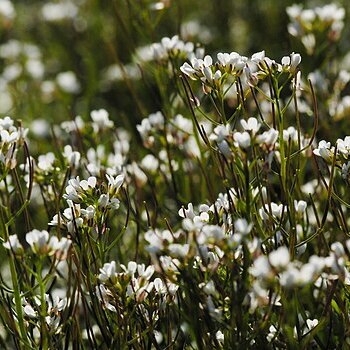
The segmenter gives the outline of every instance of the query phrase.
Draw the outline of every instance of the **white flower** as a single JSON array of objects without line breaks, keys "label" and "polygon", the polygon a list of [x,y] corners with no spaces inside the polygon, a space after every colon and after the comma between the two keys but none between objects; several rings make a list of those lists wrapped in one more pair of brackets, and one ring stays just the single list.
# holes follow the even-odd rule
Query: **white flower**
[{"label": "white flower", "polygon": [[288,248],[284,246],[277,248],[277,250],[273,251],[270,253],[268,258],[271,265],[272,266],[279,270],[284,269],[287,267],[290,261],[290,256]]},{"label": "white flower", "polygon": [[246,122],[243,118],[241,121],[241,124],[244,130],[247,131],[251,131],[254,136],[260,128],[261,125],[256,118],[252,117],[250,117]]},{"label": "white flower", "polygon": [[206,283],[202,283],[198,286],[203,289],[204,292],[208,295],[216,296],[214,295],[217,293],[214,282],[211,279],[210,281],[205,284]]},{"label": "white flower", "polygon": [[331,143],[324,140],[323,140],[319,142],[318,147],[319,148],[314,149],[313,152],[316,155],[321,157],[327,161],[331,161],[332,158]]},{"label": "white flower", "polygon": [[81,88],[80,84],[74,72],[70,71],[66,71],[68,72],[62,72],[57,75],[56,78],[57,83],[60,88],[65,92],[69,93],[76,94],[80,92]]},{"label": "white flower", "polygon": [[347,156],[350,152],[350,136],[347,136],[343,139],[345,140],[339,139],[338,138],[336,142],[337,146],[337,150],[343,154]]},{"label": "white flower", "polygon": [[265,58],[265,52],[264,50],[253,54],[251,57],[251,61],[257,64],[258,64],[264,60]]},{"label": "white flower", "polygon": [[101,194],[99,198],[98,203],[101,208],[103,208],[107,207],[107,206],[109,202],[109,194]]},{"label": "white flower", "polygon": [[31,123],[30,128],[32,133],[36,136],[42,138],[44,138],[48,136],[50,131],[50,126],[48,122],[44,119],[34,119]]},{"label": "white flower", "polygon": [[291,265],[290,267],[281,273],[279,274],[280,278],[279,279],[281,286],[288,288],[293,288],[293,287],[298,285],[299,284],[299,280],[300,272],[294,265]]},{"label": "white flower", "polygon": [[61,21],[65,19],[72,19],[76,17],[78,13],[78,9],[74,3],[70,1],[63,1],[59,3],[49,2],[44,4],[41,11],[44,20],[51,22]]},{"label": "white flower", "polygon": [[178,215],[183,218],[187,218],[192,219],[197,215],[194,212],[193,204],[189,202],[187,210],[185,207],[183,207],[178,211]]},{"label": "white flower", "polygon": [[14,19],[14,18],[16,14],[15,9],[11,1],[9,0],[1,0],[0,3],[0,15],[6,18],[11,20]]},{"label": "white flower", "polygon": [[271,209],[271,213],[275,218],[280,219],[286,208],[282,205],[284,204],[279,204],[279,205],[273,202],[272,201],[270,205],[265,204],[265,207],[258,210],[261,217],[263,220],[267,220],[269,217],[267,213],[270,213],[270,207]]},{"label": "white flower", "polygon": [[244,149],[248,148],[251,144],[251,139],[250,134],[246,131],[242,132],[244,133],[236,132],[233,135],[234,140],[238,143],[239,147]]},{"label": "white flower", "polygon": [[56,249],[55,255],[58,259],[63,260],[65,260],[67,257],[68,252],[72,243],[73,242],[69,239],[65,237],[62,237],[57,243],[55,246],[55,251]]},{"label": "white flower", "polygon": [[319,322],[317,319],[308,319],[307,318],[306,323],[308,330],[311,330],[317,326]]},{"label": "white flower", "polygon": [[172,257],[179,257],[183,258],[187,256],[190,248],[189,244],[184,244],[172,243],[174,244],[170,244],[168,247],[169,252]]},{"label": "white flower", "polygon": [[173,242],[174,238],[174,237],[170,231],[168,230],[158,231],[160,230],[150,230],[145,233],[145,239],[149,244],[149,245],[146,249],[151,253],[156,253],[164,249],[164,246],[168,245],[168,244]]},{"label": "white flower", "polygon": [[154,155],[150,154],[147,154],[141,161],[141,165],[142,169],[143,169],[150,172],[154,172],[158,169],[159,165],[159,161],[158,160]]},{"label": "white flower", "polygon": [[120,204],[120,202],[117,198],[113,198],[109,201],[108,206],[108,208],[113,209],[115,210],[119,208]]},{"label": "white flower", "polygon": [[307,203],[305,201],[301,200],[300,201],[294,200],[294,205],[296,212],[300,215],[304,213],[307,207]]},{"label": "white flower", "polygon": [[185,62],[180,68],[180,69],[183,73],[191,78],[191,79],[196,80],[195,76],[196,72],[196,70],[187,62]]},{"label": "white flower", "polygon": [[298,140],[298,131],[292,126],[285,129],[283,131],[283,138],[287,143],[289,140],[297,142]]},{"label": "white flower", "polygon": [[79,164],[81,156],[79,152],[75,151],[73,151],[72,147],[69,145],[65,145],[63,155],[66,160],[67,160],[70,165],[70,166],[75,167],[75,168],[79,166]]},{"label": "white flower", "polygon": [[96,134],[100,131],[105,129],[112,128],[114,124],[112,123],[114,122],[109,119],[109,113],[104,109],[98,109],[100,110],[95,110],[91,111],[90,115],[93,122],[92,125],[95,132]]},{"label": "white flower", "polygon": [[113,312],[117,312],[116,308],[110,302],[110,301],[113,297],[113,296],[109,289],[104,286],[105,285],[99,284],[101,285],[97,286],[96,285],[95,292],[99,300],[104,306],[104,307]]},{"label": "white flower", "polygon": [[80,115],[76,116],[74,120],[70,121],[66,121],[61,123],[61,127],[68,133],[78,130],[82,130],[85,124]]},{"label": "white flower", "polygon": [[291,73],[295,72],[296,68],[297,68],[301,61],[301,55],[293,52],[290,56],[284,56],[281,61],[283,69],[290,71]]},{"label": "white flower", "polygon": [[109,192],[114,194],[118,192],[124,181],[124,176],[125,175],[121,174],[115,177],[106,174],[106,177],[108,181],[108,184]]},{"label": "white flower", "polygon": [[50,255],[54,254],[58,247],[59,241],[57,237],[55,236],[50,237],[48,232],[46,230],[40,231],[36,229],[34,229],[26,234],[26,240],[27,242],[30,246],[33,252],[39,254],[46,254]]},{"label": "white flower", "polygon": [[23,247],[20,242],[17,235],[15,233],[14,235],[10,235],[8,241],[4,242],[3,244],[4,248],[11,250],[16,254],[19,254],[23,252]]},{"label": "white flower", "polygon": [[93,219],[94,217],[94,215],[96,211],[95,207],[93,205],[89,205],[89,206],[85,208],[87,209],[81,209],[81,215],[87,219],[88,220]]},{"label": "white flower", "polygon": [[127,267],[124,266],[126,265],[121,264],[121,268],[125,271],[126,274],[132,277],[133,277],[137,270],[138,266],[136,262],[132,261],[128,262]]},{"label": "white flower", "polygon": [[35,79],[42,79],[44,75],[45,71],[45,68],[43,63],[38,59],[29,59],[26,63],[25,68],[26,66],[26,71]]},{"label": "white flower", "polygon": [[85,193],[90,191],[96,187],[97,181],[96,177],[93,176],[89,177],[86,181],[85,179],[80,181],[79,175],[75,178],[73,178],[68,181],[68,185],[65,190],[66,192],[67,193],[62,196],[66,199],[74,202],[78,202],[82,200],[82,195],[86,195],[87,194]]},{"label": "white flower", "polygon": [[38,158],[38,161],[37,166],[41,171],[48,172],[54,170],[54,166],[53,166],[55,159],[55,155],[51,152],[48,153],[44,155],[40,155]]},{"label": "white flower", "polygon": [[[218,53],[217,56],[219,63],[224,67],[222,68],[228,69],[233,72],[237,74],[239,74],[246,65],[248,60],[248,58],[244,56],[242,56],[235,52],[230,52],[232,53]],[[254,57],[258,59],[258,56]]]},{"label": "white flower", "polygon": [[267,336],[266,337],[268,342],[271,342],[274,338],[276,336],[277,330],[275,326],[273,325],[272,324],[269,328],[269,332]]},{"label": "white flower", "polygon": [[276,203],[272,202],[271,203],[271,207],[272,215],[278,218],[281,218],[282,215],[286,208],[285,208],[283,204],[281,204],[277,205]]},{"label": "white flower", "polygon": [[215,335],[217,340],[218,340],[219,343],[223,344],[224,342],[224,335],[220,330],[218,331],[217,331]]},{"label": "white flower", "polygon": [[230,135],[231,129],[230,125],[228,124],[224,125],[220,125],[215,127],[214,129],[214,133],[210,135],[210,140],[220,142],[224,140]]},{"label": "white flower", "polygon": [[272,274],[271,266],[270,265],[268,259],[265,255],[261,255],[257,258],[256,258],[251,268],[250,267],[250,272],[254,277],[261,278],[266,278]]},{"label": "white flower", "polygon": [[241,218],[239,219],[238,219],[234,222],[235,232],[239,233],[243,235],[245,235],[249,234],[253,226],[253,224],[248,224],[247,220],[242,218]]},{"label": "white flower", "polygon": [[105,282],[110,279],[114,281],[117,276],[116,269],[116,265],[115,261],[113,261],[109,263],[105,263],[103,266],[103,268],[100,268],[100,273],[98,277],[101,282]]},{"label": "white flower", "polygon": [[152,275],[153,275],[155,270],[153,265],[150,265],[145,268],[145,264],[138,264],[137,267],[138,275],[148,281],[149,280],[151,279]]},{"label": "white flower", "polygon": [[30,304],[26,304],[23,309],[24,312],[26,316],[30,317],[31,318],[35,318],[37,317],[37,313]]},{"label": "white flower", "polygon": [[257,142],[260,144],[265,144],[268,146],[273,146],[276,142],[278,138],[278,131],[272,128],[267,131],[266,131],[262,134],[257,136]]}]

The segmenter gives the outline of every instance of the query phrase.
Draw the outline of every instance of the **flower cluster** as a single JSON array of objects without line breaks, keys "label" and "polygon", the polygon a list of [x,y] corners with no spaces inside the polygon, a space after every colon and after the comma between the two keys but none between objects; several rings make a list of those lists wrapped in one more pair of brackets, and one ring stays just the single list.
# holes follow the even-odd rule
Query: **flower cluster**
[{"label": "flower cluster", "polygon": [[295,4],[287,8],[287,13],[291,21],[288,26],[288,30],[291,35],[299,38],[305,47],[308,54],[313,54],[317,46],[317,36],[321,35],[325,35],[330,42],[338,41],[344,26],[345,9],[333,3],[321,7],[317,7],[309,9],[303,9],[303,6],[299,4]]},{"label": "flower cluster", "polygon": [[212,89],[220,91],[227,82],[232,82],[243,75],[249,85],[254,86],[258,84],[259,79],[263,79],[272,72],[284,72],[295,73],[301,61],[301,55],[293,53],[289,56],[282,57],[281,64],[265,56],[265,50],[252,55],[250,58],[241,55],[236,52],[226,53],[218,53],[216,63],[210,55],[206,55],[203,59],[194,57],[190,60],[191,64],[186,62],[179,68],[184,74],[193,80],[201,80],[205,93],[210,93]]},{"label": "flower cluster", "polygon": [[14,120],[7,116],[0,119],[0,164],[6,169],[12,169],[16,166],[17,162],[16,160],[17,146],[23,144],[23,143],[28,132],[28,129],[26,129],[21,126],[16,127],[14,124]]},{"label": "flower cluster", "polygon": [[[117,197],[120,189],[124,181],[124,175],[119,175],[114,177],[107,174],[106,176],[108,183],[106,184],[97,185],[97,178],[92,176],[85,180],[80,180],[79,176],[68,181],[68,185],[65,190],[66,193],[62,196],[66,199],[68,206],[63,212],[63,214],[56,214],[50,223],[53,226],[59,226],[64,225],[69,233],[73,233],[78,228],[84,225],[93,226],[101,220],[101,216],[105,215],[105,211],[112,209],[118,209],[120,202]],[[84,208],[80,207],[83,203]]]},{"label": "flower cluster", "polygon": [[157,321],[159,317],[158,312],[162,310],[169,303],[175,300],[175,296],[178,289],[177,285],[169,281],[165,283],[162,279],[158,277],[154,278],[155,268],[151,265],[147,266],[131,261],[125,267],[122,263],[120,267],[123,272],[117,272],[115,261],[104,264],[97,279],[102,283],[96,286],[96,294],[99,300],[106,309],[119,314],[125,305],[122,305],[123,301],[127,303],[148,304],[157,303],[159,309],[155,311],[152,315],[146,315]]},{"label": "flower cluster", "polygon": [[[55,256],[59,259],[66,259],[68,251],[71,245],[71,240],[64,237],[60,239],[56,236],[52,236],[45,230],[41,231],[34,229],[26,234],[26,241],[29,245],[33,253],[38,255]],[[2,244],[7,249],[11,251],[16,254],[22,254],[24,251],[24,249],[18,238],[17,234],[9,236],[9,240]]]},{"label": "flower cluster", "polygon": [[197,48],[194,43],[190,42],[185,42],[180,39],[178,35],[176,35],[170,38],[166,37],[162,38],[160,42],[151,44],[152,45],[138,49],[138,55],[143,61],[148,60],[156,61],[161,62],[166,62],[171,59],[179,57],[183,59],[189,59],[193,57],[199,57],[203,56],[204,50],[201,48]]}]

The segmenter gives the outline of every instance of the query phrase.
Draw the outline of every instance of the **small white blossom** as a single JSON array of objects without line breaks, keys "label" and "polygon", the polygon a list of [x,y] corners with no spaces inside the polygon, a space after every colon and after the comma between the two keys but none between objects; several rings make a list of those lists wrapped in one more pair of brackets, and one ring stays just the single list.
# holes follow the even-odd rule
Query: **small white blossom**
[{"label": "small white blossom", "polygon": [[4,242],[3,244],[4,248],[11,250],[16,254],[19,254],[23,252],[23,247],[19,240],[17,235],[16,234],[14,235],[10,235],[8,241]]},{"label": "small white blossom", "polygon": [[80,92],[81,88],[80,84],[74,72],[70,71],[66,71],[68,72],[62,72],[57,75],[56,80],[59,87],[65,92],[73,94],[76,94]]}]

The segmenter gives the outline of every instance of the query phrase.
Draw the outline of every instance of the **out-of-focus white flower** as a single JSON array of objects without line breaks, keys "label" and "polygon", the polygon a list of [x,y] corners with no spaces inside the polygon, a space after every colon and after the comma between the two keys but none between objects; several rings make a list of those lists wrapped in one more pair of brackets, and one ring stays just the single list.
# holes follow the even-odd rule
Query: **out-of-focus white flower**
[{"label": "out-of-focus white flower", "polygon": [[24,250],[22,245],[19,240],[17,235],[15,233],[14,235],[10,235],[8,241],[4,242],[3,244],[4,248],[11,250],[16,254],[21,254]]},{"label": "out-of-focus white flower", "polygon": [[74,72],[72,71],[65,71],[67,72],[62,72],[57,75],[56,78],[57,83],[60,88],[65,92],[73,94],[77,94],[80,92],[81,88],[80,84]]},{"label": "out-of-focus white flower", "polygon": [[181,37],[185,38],[185,39],[194,37],[198,38],[199,42],[205,44],[209,43],[211,40],[213,36],[211,31],[210,28],[209,28],[195,20],[189,20],[191,21],[183,22],[181,25]]},{"label": "out-of-focus white flower", "polygon": [[38,59],[28,59],[25,65],[26,71],[30,74],[32,78],[37,79],[42,79],[44,75],[45,71],[45,68],[43,63]]},{"label": "out-of-focus white flower", "polygon": [[189,244],[185,244],[173,243],[174,244],[169,244],[168,249],[169,251],[169,255],[173,257],[182,258],[186,257],[188,255],[190,247]]},{"label": "out-of-focus white flower", "polygon": [[320,33],[326,37],[326,39],[333,42],[339,40],[344,25],[345,9],[335,4],[328,4],[322,7],[316,7],[312,9],[303,9],[302,5],[297,4],[287,7],[286,11],[291,21],[288,25],[288,31],[292,36],[300,38],[309,55],[313,54],[316,46],[316,38]]},{"label": "out-of-focus white flower", "polygon": [[271,265],[272,266],[278,270],[285,269],[288,265],[290,261],[290,256],[288,248],[284,246],[280,247],[276,250],[270,253],[268,258]]},{"label": "out-of-focus white flower", "polygon": [[307,203],[305,201],[301,200],[300,201],[294,200],[294,206],[297,213],[297,214],[302,215],[305,211],[307,207]]},{"label": "out-of-focus white flower", "polygon": [[70,145],[66,145],[64,148],[63,156],[68,162],[70,166],[77,168],[79,165],[80,160],[81,156],[79,152],[77,151],[73,151],[72,147]]},{"label": "out-of-focus white flower", "polygon": [[234,222],[235,232],[239,233],[245,236],[245,235],[249,234],[253,226],[253,224],[248,224],[247,220],[243,218],[239,218],[241,219],[238,219]]},{"label": "out-of-focus white flower", "polygon": [[12,63],[14,64],[8,65],[6,66],[3,71],[2,75],[5,80],[9,82],[16,80],[22,73],[23,70],[21,65],[17,63]]},{"label": "out-of-focus white flower", "polygon": [[257,141],[260,145],[264,144],[268,146],[274,146],[278,138],[278,131],[272,128],[267,131],[263,132],[262,134],[257,136]]},{"label": "out-of-focus white flower", "polygon": [[[56,86],[54,81],[48,80],[44,80],[46,81],[42,81],[41,86],[40,84],[41,95],[43,102],[47,103],[51,102],[54,97],[54,94],[56,90]],[[63,122],[66,123],[68,122]]]},{"label": "out-of-focus white flower", "polygon": [[74,120],[70,121],[62,122],[61,125],[62,129],[63,129],[68,133],[79,130],[81,130],[84,128],[85,124],[81,116],[76,116]]},{"label": "out-of-focus white flower", "polygon": [[109,119],[109,113],[104,109],[98,109],[100,110],[95,110],[91,111],[90,115],[93,122],[92,126],[96,134],[100,131],[105,129],[112,128],[114,124],[112,123],[114,122]]},{"label": "out-of-focus white flower", "polygon": [[50,126],[48,122],[44,119],[34,119],[31,123],[30,131],[31,129],[31,131],[35,136],[43,138],[48,136],[50,131]]},{"label": "out-of-focus white flower", "polygon": [[174,237],[170,231],[168,230],[162,230],[164,231],[156,230],[148,230],[145,234],[144,238],[149,244],[149,245],[146,249],[151,253],[157,253],[162,250],[169,244],[173,243],[174,239]]},{"label": "out-of-focus white flower", "polygon": [[260,255],[259,257],[255,259],[253,264],[250,269],[250,273],[255,277],[260,278],[268,278],[268,277],[273,275],[273,272],[270,264],[267,257],[263,255]]},{"label": "out-of-focus white flower", "polygon": [[73,2],[66,0],[65,1],[57,3],[52,2],[48,2],[44,4],[41,11],[43,18],[47,21],[52,22],[61,21],[65,19],[72,19],[76,17],[78,13],[78,9],[76,5],[75,6]]},{"label": "out-of-focus white flower", "polygon": [[55,155],[51,152],[48,153],[44,155],[40,155],[38,158],[37,167],[40,171],[47,172],[54,170],[54,166],[53,165],[55,161]]},{"label": "out-of-focus white flower", "polygon": [[350,168],[350,162],[349,162],[342,164],[341,175],[343,179],[347,179],[349,178]]},{"label": "out-of-focus white flower", "polygon": [[15,18],[16,14],[15,8],[10,0],[1,0],[0,3],[0,17],[2,16],[7,19],[9,20],[13,20]]}]

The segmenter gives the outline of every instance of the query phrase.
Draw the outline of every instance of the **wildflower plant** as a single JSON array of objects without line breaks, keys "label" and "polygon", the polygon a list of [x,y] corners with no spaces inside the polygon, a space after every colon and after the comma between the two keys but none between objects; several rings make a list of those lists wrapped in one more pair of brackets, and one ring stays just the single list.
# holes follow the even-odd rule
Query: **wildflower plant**
[{"label": "wildflower plant", "polygon": [[[349,314],[350,256],[349,221],[350,142],[347,123],[349,74],[345,59],[334,55],[346,28],[346,8],[331,4],[314,8],[292,5],[283,10],[290,20],[287,30],[293,38],[290,52],[277,55],[261,48],[255,52],[214,49],[209,39],[215,37],[215,29],[204,36],[206,26],[193,21],[181,23],[182,9],[199,16],[202,10],[171,1],[122,1],[119,8],[113,1],[108,10],[92,1],[35,2],[40,30],[35,31],[23,14],[25,5],[7,1],[0,2],[0,25],[7,33],[0,45],[0,113],[7,108],[0,118],[0,346],[6,349],[191,349],[278,348],[282,349],[337,348],[349,344]],[[13,39],[9,27],[24,24],[31,30],[23,42],[19,33]],[[79,44],[72,52],[60,51],[60,40],[51,40],[55,36],[72,44]],[[199,27],[207,46],[196,42]],[[85,55],[91,48],[100,50],[101,55]],[[116,24],[126,37],[117,37]],[[41,45],[34,34],[47,39]],[[30,87],[33,95],[21,98]],[[77,64],[75,54],[85,56]]]}]

